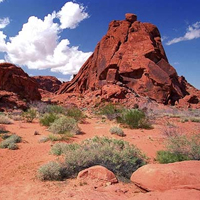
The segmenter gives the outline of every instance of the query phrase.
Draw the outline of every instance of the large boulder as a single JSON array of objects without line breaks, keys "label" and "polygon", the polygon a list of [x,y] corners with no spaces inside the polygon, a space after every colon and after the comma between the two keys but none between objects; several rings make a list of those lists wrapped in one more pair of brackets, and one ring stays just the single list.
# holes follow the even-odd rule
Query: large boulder
[{"label": "large boulder", "polygon": [[[160,103],[173,105],[188,94],[186,82],[178,76],[176,70],[169,63],[161,41],[161,36],[158,29],[155,25],[148,23],[143,23],[137,20],[137,16],[133,14],[126,14],[126,19],[121,21],[117,20],[112,21],[109,25],[108,32],[97,45],[94,52],[81,68],[77,75],[72,80],[72,81],[62,85],[58,93],[59,94],[73,92],[84,93],[87,91],[93,91],[101,89],[105,90],[105,85],[118,85],[122,88],[121,91],[128,90],[127,95],[130,93],[134,93],[140,96],[146,96]],[[122,98],[121,94],[112,98]],[[128,98],[125,94],[123,98]]]},{"label": "large boulder", "polygon": [[88,168],[84,170],[83,170],[78,174],[77,179],[88,180],[88,179],[90,180],[94,180],[106,182],[113,184],[113,183],[117,183],[118,181],[116,177],[113,172],[112,172],[106,168],[102,166],[95,166]]},{"label": "large boulder", "polygon": [[200,161],[185,161],[183,162],[179,162],[167,164],[152,164],[146,165],[140,168],[132,174],[131,179],[131,181],[141,188],[147,191],[163,191],[173,189],[186,188],[195,189],[197,186],[199,189],[200,183]]}]

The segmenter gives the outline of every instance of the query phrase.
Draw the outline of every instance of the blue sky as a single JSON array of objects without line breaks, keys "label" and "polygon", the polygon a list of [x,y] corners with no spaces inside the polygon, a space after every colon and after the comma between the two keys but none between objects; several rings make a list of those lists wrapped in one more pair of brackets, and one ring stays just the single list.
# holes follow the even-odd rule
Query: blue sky
[{"label": "blue sky", "polygon": [[55,0],[0,0],[0,59],[12,62],[22,67],[29,75],[52,75],[64,80],[70,79],[71,74],[76,73],[84,62],[94,50],[96,45],[107,32],[109,22],[113,20],[123,20],[126,13],[136,13],[139,21],[153,23],[158,27],[161,33],[165,50],[171,65],[175,67],[179,75],[185,76],[188,81],[200,90],[200,1],[198,0],[136,0],[81,0],[77,1]]}]

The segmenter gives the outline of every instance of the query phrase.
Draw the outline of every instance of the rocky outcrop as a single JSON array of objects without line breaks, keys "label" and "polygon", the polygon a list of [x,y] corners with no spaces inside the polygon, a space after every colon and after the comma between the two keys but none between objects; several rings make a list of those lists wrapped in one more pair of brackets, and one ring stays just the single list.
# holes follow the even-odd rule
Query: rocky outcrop
[{"label": "rocky outcrop", "polygon": [[[126,14],[126,19],[121,21],[115,20],[110,23],[107,33],[97,45],[94,52],[81,68],[77,75],[72,80],[72,81],[62,85],[58,92],[60,94],[73,92],[84,93],[90,91],[102,90],[103,95],[108,98],[114,98],[120,99],[127,98],[132,93],[138,96],[144,96],[163,104],[171,104],[173,105],[181,99],[190,94],[187,90],[187,86],[185,83],[184,78],[179,77],[176,71],[169,63],[161,41],[161,36],[158,29],[155,25],[148,23],[143,23],[137,20],[137,16],[133,14]],[[113,93],[109,97],[108,92],[108,88],[112,88]]]},{"label": "rocky outcrop", "polygon": [[39,88],[46,91],[54,93],[59,90],[60,86],[63,83],[56,78],[57,77],[49,76],[34,76],[31,78],[35,79],[35,80],[38,84]]},{"label": "rocky outcrop", "polygon": [[21,109],[26,108],[26,103],[30,101],[40,100],[41,96],[38,90],[38,86],[36,82],[25,73],[21,68],[14,65],[10,63],[3,63],[1,64],[0,65],[0,102],[1,108],[7,108],[5,107],[12,108],[16,107],[23,108]]},{"label": "rocky outcrop", "polygon": [[181,162],[166,164],[152,164],[146,165],[140,168],[132,174],[131,179],[131,181],[135,183],[138,186],[146,191],[164,191],[174,189],[196,189],[200,188],[200,161],[183,161],[185,162]]}]

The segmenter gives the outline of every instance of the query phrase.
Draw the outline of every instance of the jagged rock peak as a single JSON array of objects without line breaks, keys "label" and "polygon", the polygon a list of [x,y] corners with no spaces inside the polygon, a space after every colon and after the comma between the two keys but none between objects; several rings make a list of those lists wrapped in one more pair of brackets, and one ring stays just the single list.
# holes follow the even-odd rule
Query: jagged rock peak
[{"label": "jagged rock peak", "polygon": [[80,93],[91,91],[101,90],[101,94],[103,98],[118,99],[129,98],[129,93],[134,93],[137,95],[147,97],[160,103],[169,104],[173,105],[188,94],[187,87],[187,81],[178,76],[176,70],[169,63],[164,49],[162,45],[160,32],[156,26],[150,23],[143,23],[137,20],[137,16],[134,14],[127,13],[124,20],[115,20],[110,22],[108,30],[106,34],[97,45],[94,52],[81,68],[77,75],[71,81],[61,85],[58,94],[73,92]]},{"label": "jagged rock peak", "polygon": [[126,15],[125,13],[125,19],[130,22],[132,23],[136,21],[137,21],[137,15],[131,13],[127,13]]}]

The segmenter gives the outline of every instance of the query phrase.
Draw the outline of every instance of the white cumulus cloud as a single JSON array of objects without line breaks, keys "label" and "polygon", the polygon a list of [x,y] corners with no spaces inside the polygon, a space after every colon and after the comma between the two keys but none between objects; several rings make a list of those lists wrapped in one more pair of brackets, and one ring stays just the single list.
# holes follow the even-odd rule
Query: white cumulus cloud
[{"label": "white cumulus cloud", "polygon": [[89,17],[88,13],[85,12],[85,8],[83,6],[76,3],[71,2],[67,2],[61,9],[57,14],[57,17],[60,19],[61,25],[60,27],[63,29],[69,28],[72,29],[76,28],[81,21]]},{"label": "white cumulus cloud", "polygon": [[[68,39],[64,39],[60,40],[60,34],[65,28],[73,28],[78,25],[78,23],[84,19],[83,16],[88,15],[85,11],[84,7],[72,2],[67,2],[63,7],[57,14],[55,11],[51,14],[49,14],[43,19],[39,19],[38,17],[34,16],[29,17],[28,22],[24,24],[21,30],[16,36],[8,38],[7,43],[6,40],[7,36],[0,30],[0,52],[6,52],[5,60],[22,66],[26,66],[31,69],[49,69],[54,72],[59,72],[65,74],[76,74],[82,65],[91,54],[93,52],[82,52],[78,46],[70,46],[70,42]],[[63,26],[63,23],[67,21],[67,19],[64,21],[62,21],[59,13],[64,9],[69,6],[73,7],[72,4],[78,5],[80,10],[75,9],[70,11],[70,16],[65,16],[67,17],[69,22],[67,27]],[[60,23],[53,22],[55,18],[61,19]],[[83,15],[82,17],[81,12]]]},{"label": "white cumulus cloud", "polygon": [[1,3],[5,0],[0,0],[0,4]]},{"label": "white cumulus cloud", "polygon": [[5,18],[0,18],[0,29],[4,29],[10,22],[9,18],[7,17]]},{"label": "white cumulus cloud", "polygon": [[196,39],[199,38],[200,38],[200,21],[198,22],[197,22],[188,27],[187,31],[184,36],[175,38],[167,42],[166,44],[169,45],[183,41]]}]

